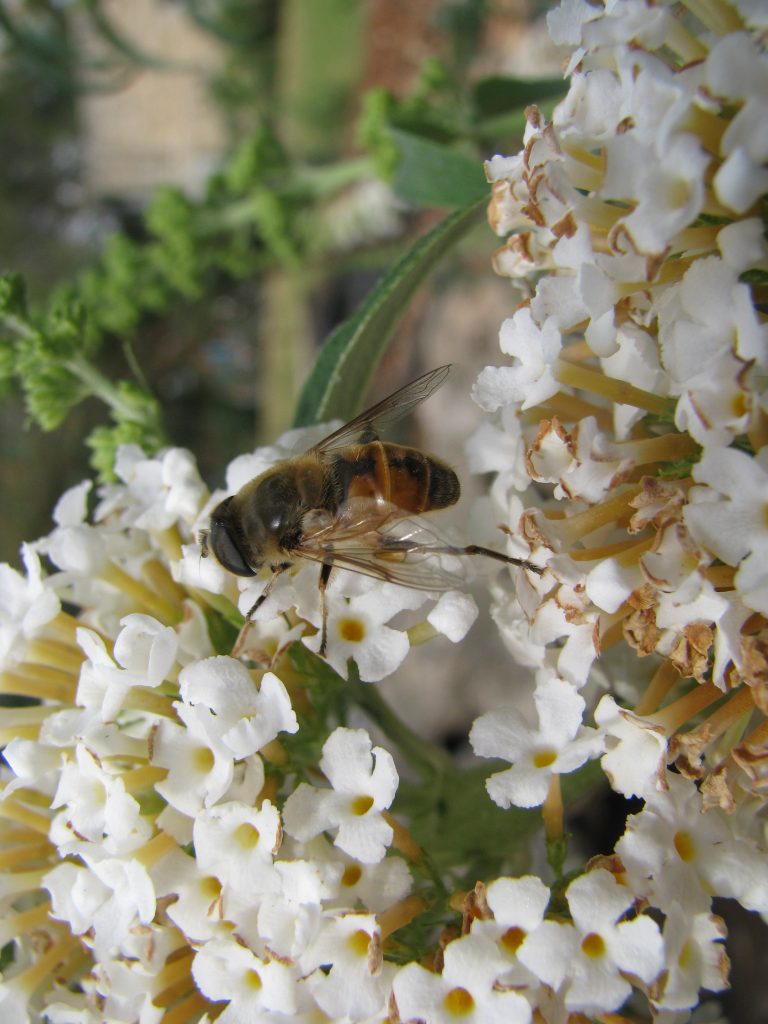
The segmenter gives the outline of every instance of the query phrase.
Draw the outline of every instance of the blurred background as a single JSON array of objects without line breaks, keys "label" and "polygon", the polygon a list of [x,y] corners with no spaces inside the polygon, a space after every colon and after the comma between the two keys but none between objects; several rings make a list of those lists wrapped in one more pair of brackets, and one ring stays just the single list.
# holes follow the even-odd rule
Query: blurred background
[{"label": "blurred background", "polygon": [[[406,247],[447,212],[402,196],[362,161],[365,105],[373,97],[430,107],[428,131],[436,138],[450,114],[468,118],[467,93],[473,83],[494,75],[559,76],[562,58],[549,44],[543,19],[546,6],[527,0],[167,0],[1,0],[0,5],[0,271],[18,271],[25,277],[29,306],[44,305],[56,290],[99,262],[115,233],[139,250],[153,240],[145,211],[158,187],[173,186],[208,213],[211,177],[235,163],[250,139],[270,138],[287,166],[338,175],[285,229],[294,251],[265,254],[259,245],[231,274],[219,263],[191,287],[162,298],[107,336],[98,358],[105,375],[120,379],[136,365],[161,405],[167,439],[192,449],[210,486],[222,486],[225,466],[235,455],[275,436],[290,425],[297,396],[319,345]],[[440,439],[433,447],[453,459],[470,427],[471,403],[452,401],[496,348],[499,323],[515,305],[507,283],[488,273],[495,237],[482,226],[415,296],[377,378],[378,398],[438,362],[455,361],[451,384],[424,409]],[[4,516],[0,558],[17,564],[19,543],[48,531],[52,506],[62,491],[89,473],[85,436],[103,419],[104,408],[92,398],[76,405],[51,435],[28,423],[22,398],[12,391],[0,407],[3,442],[0,483]],[[482,140],[458,141],[479,159],[506,142],[513,153],[517,133],[503,130]],[[109,287],[102,287],[102,304],[112,301]],[[237,218],[235,202],[224,214]]]}]

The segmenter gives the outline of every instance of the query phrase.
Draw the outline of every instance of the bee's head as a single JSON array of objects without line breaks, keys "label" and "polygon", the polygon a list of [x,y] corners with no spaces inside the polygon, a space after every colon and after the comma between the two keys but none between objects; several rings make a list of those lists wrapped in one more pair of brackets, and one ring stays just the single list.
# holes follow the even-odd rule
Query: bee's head
[{"label": "bee's head", "polygon": [[217,560],[227,571],[240,576],[247,577],[256,575],[260,560],[247,557],[254,545],[246,542],[238,523],[232,495],[220,503],[214,510],[211,516],[210,528],[202,542],[204,555],[209,548]]}]

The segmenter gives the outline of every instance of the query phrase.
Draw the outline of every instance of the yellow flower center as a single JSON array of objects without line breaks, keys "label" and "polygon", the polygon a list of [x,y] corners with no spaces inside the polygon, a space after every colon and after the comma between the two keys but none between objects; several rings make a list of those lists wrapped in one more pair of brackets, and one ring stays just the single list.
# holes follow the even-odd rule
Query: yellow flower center
[{"label": "yellow flower center", "polygon": [[692,862],[695,858],[695,845],[692,838],[689,833],[682,831],[676,833],[673,840],[675,849],[682,861],[687,862]]},{"label": "yellow flower center", "polygon": [[254,991],[258,991],[262,989],[263,984],[259,974],[255,969],[250,969],[246,971],[244,979],[246,987]]},{"label": "yellow flower center", "polygon": [[361,795],[354,798],[351,802],[351,809],[352,813],[358,816],[364,816],[370,809],[373,805],[374,801],[372,797],[368,795]]},{"label": "yellow flower center", "polygon": [[199,886],[200,892],[202,896],[210,901],[216,900],[220,896],[221,890],[221,884],[219,880],[212,876],[208,876],[200,880]]},{"label": "yellow flower center", "polygon": [[214,756],[211,750],[205,746],[199,746],[194,751],[192,757],[192,763],[195,770],[202,774],[208,774],[214,768]]},{"label": "yellow flower center", "polygon": [[591,958],[596,959],[602,957],[606,951],[605,943],[602,937],[596,933],[589,933],[582,941],[581,948],[585,955]]},{"label": "yellow flower center", "polygon": [[367,958],[371,937],[367,932],[361,929],[350,935],[347,941],[348,946],[353,953],[358,956]]},{"label": "yellow flower center", "polygon": [[527,933],[522,929],[516,926],[512,926],[503,935],[500,940],[503,947],[510,953],[515,953],[526,937]]},{"label": "yellow flower center", "polygon": [[731,402],[732,412],[735,418],[742,418],[749,410],[749,403],[745,394],[740,391],[734,397]]},{"label": "yellow flower center", "polygon": [[244,822],[235,830],[234,837],[235,841],[242,849],[247,850],[255,848],[259,841],[260,835],[258,829],[251,824]]},{"label": "yellow flower center", "polygon": [[666,183],[664,191],[667,204],[674,209],[681,209],[686,206],[690,198],[690,190],[689,185],[684,179],[672,179]]},{"label": "yellow flower center", "polygon": [[533,755],[533,763],[536,768],[544,768],[549,766],[557,759],[557,752],[550,750],[540,750]]},{"label": "yellow flower center", "polygon": [[339,634],[344,641],[352,643],[359,643],[365,638],[365,628],[363,624],[360,620],[351,618],[344,618],[338,621],[338,628]]},{"label": "yellow flower center", "polygon": [[686,970],[691,965],[693,958],[693,948],[692,944],[689,940],[683,946],[678,956],[678,964],[682,970]]},{"label": "yellow flower center", "polygon": [[341,879],[342,886],[348,887],[352,887],[358,883],[362,875],[362,870],[357,864],[347,866]]},{"label": "yellow flower center", "polygon": [[473,997],[467,990],[462,987],[457,987],[450,990],[444,998],[443,1004],[447,1012],[454,1017],[462,1017],[468,1015],[473,1011],[475,1004]]}]

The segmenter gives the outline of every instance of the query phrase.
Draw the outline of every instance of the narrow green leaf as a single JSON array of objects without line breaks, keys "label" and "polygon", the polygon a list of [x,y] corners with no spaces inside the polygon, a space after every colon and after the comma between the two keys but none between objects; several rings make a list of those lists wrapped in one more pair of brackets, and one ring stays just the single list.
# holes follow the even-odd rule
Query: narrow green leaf
[{"label": "narrow green leaf", "polygon": [[541,105],[543,100],[564,95],[567,90],[567,81],[561,77],[554,79],[520,79],[494,75],[482,79],[475,84],[473,91],[473,100],[478,120],[521,109],[531,104]]},{"label": "narrow green leaf", "polygon": [[393,329],[414,292],[441,257],[455,245],[484,215],[486,201],[485,197],[450,215],[417,242],[367,296],[353,316],[335,329],[325,343],[299,399],[293,425],[302,426],[337,417],[349,419],[361,411],[368,387],[388,343]]},{"label": "narrow green leaf", "polygon": [[488,185],[480,161],[465,153],[401,129],[391,129],[391,136],[397,148],[398,160],[392,184],[395,193],[405,200],[419,206],[457,207],[488,196]]}]

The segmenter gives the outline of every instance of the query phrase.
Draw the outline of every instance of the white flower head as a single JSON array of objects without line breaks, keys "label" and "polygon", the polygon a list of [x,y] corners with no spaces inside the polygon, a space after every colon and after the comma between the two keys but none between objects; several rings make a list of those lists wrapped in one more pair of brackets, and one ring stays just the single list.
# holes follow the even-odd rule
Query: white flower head
[{"label": "white flower head", "polygon": [[559,387],[553,375],[553,364],[559,355],[562,343],[559,329],[551,319],[540,326],[535,323],[529,309],[524,308],[502,324],[500,342],[502,351],[518,360],[514,366],[488,367],[480,374],[473,390],[473,399],[485,410],[494,411],[507,404],[521,402],[522,410],[535,405],[556,393]]},{"label": "white flower head", "polygon": [[485,757],[500,757],[512,763],[512,768],[491,775],[486,784],[490,797],[501,807],[531,807],[539,805],[545,800],[552,774],[568,774],[602,750],[602,740],[595,730],[581,725],[585,702],[571,685],[555,677],[546,676],[537,686],[534,696],[538,718],[537,728],[519,712],[512,710],[489,712],[476,720],[470,733],[470,742],[476,754]]},{"label": "white flower head", "polygon": [[265,673],[258,688],[251,674],[241,662],[228,656],[215,656],[186,666],[179,675],[180,695],[187,704],[208,708],[207,729],[213,742],[221,741],[235,758],[244,758],[261,749],[283,731],[293,733],[298,730],[298,723],[291,706],[290,698],[282,682],[271,672]]},{"label": "white flower head", "polygon": [[[341,676],[347,676],[347,661],[353,657],[363,682],[376,682],[391,674],[404,660],[410,648],[407,632],[386,625],[397,612],[412,605],[415,593],[405,588],[378,584],[367,592],[348,600],[332,590],[328,590],[327,641],[325,658]],[[303,640],[308,649],[318,651],[321,643],[321,633]],[[425,594],[415,594],[419,604],[425,600]]]},{"label": "white flower head", "polygon": [[302,783],[289,797],[283,811],[285,831],[304,843],[326,829],[337,829],[334,845],[363,863],[377,863],[382,859],[393,836],[393,829],[382,816],[394,798],[398,783],[398,775],[391,755],[381,747],[373,747],[369,736],[364,730],[339,727],[329,737],[324,746],[320,766],[333,788],[329,790],[320,790]]},{"label": "white flower head", "polygon": [[199,990],[213,1002],[227,1001],[227,1005],[217,1019],[226,1024],[242,1024],[245,1020],[268,1019],[264,1016],[272,1011],[281,1015],[292,1015],[296,1007],[296,973],[294,969],[276,960],[263,959],[235,940],[217,938],[205,943],[197,953],[192,965],[192,975]]},{"label": "white flower head", "polygon": [[663,967],[663,941],[657,923],[644,914],[627,921],[624,916],[634,903],[633,892],[619,885],[608,871],[599,868],[574,880],[565,892],[573,922],[572,926],[548,922],[529,936],[519,951],[519,959],[541,980],[557,989],[565,982],[565,1004],[568,1010],[597,1014],[618,1009],[630,994],[632,985],[623,977],[625,973],[639,978],[648,985],[658,977]]},{"label": "white flower head", "polygon": [[394,980],[393,991],[401,1020],[422,1020],[429,1024],[453,1024],[459,1019],[476,1024],[527,1024],[531,1019],[531,1007],[523,995],[496,984],[506,970],[507,962],[491,939],[473,932],[448,944],[445,949],[442,974],[435,974],[412,962],[400,970]]},{"label": "white flower head", "polygon": [[0,665],[10,666],[23,656],[27,640],[36,635],[60,611],[60,600],[51,585],[44,577],[38,554],[29,544],[23,544],[21,549],[25,570],[24,576],[9,565],[0,563]]},{"label": "white flower head", "polygon": [[641,796],[650,788],[663,788],[666,784],[666,737],[662,728],[621,708],[611,695],[604,695],[595,711],[595,722],[604,733],[607,751],[601,759],[602,767],[613,788],[626,797]]},{"label": "white flower head", "polygon": [[276,808],[267,800],[257,809],[232,800],[201,811],[195,818],[193,833],[196,857],[199,869],[203,874],[216,876],[223,885],[237,891],[257,894],[279,889],[279,882],[273,863],[281,842],[280,816]]}]

